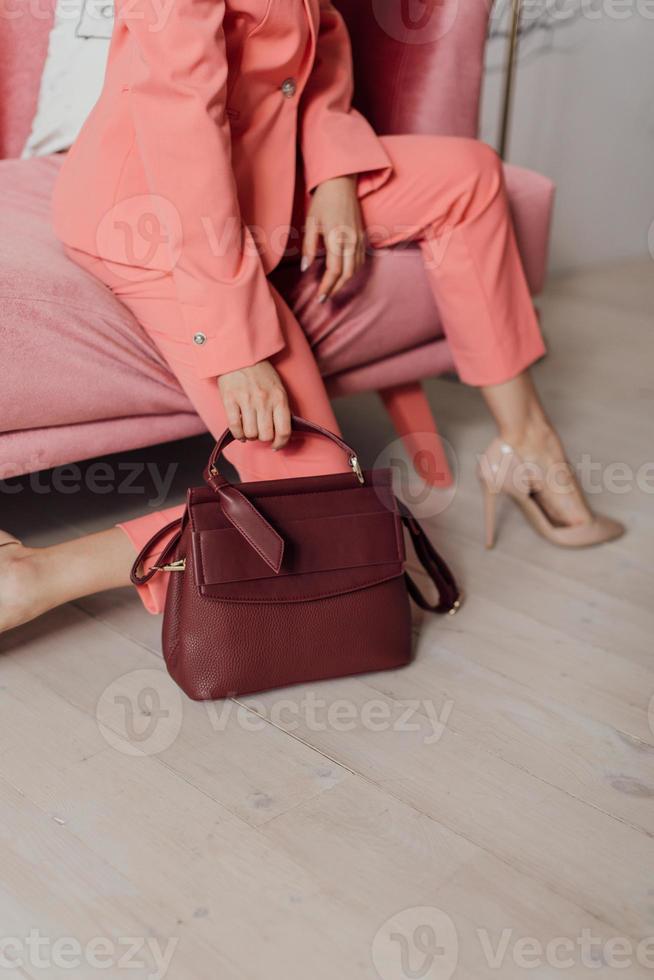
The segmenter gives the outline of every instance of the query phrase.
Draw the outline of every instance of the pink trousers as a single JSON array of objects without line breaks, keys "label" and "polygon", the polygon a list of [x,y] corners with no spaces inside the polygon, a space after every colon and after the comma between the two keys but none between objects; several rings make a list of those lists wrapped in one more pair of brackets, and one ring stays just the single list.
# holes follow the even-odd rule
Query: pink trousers
[{"label": "pink trousers", "polygon": [[[509,213],[500,160],[487,144],[464,138],[407,135],[382,138],[394,166],[392,177],[380,188],[361,195],[362,214],[372,248],[412,241],[419,244],[457,370],[463,381],[476,387],[500,383],[515,377],[544,353],[544,346],[519,257]],[[179,314],[171,276],[156,272],[133,273],[128,280],[106,260],[67,248],[70,257],[107,284],[135,316],[160,349],[208,430],[217,438],[227,425],[216,379],[198,379],[170,337]],[[299,323],[277,292],[273,290],[287,345],[273,360],[286,386],[293,411],[338,432],[338,427],[316,363]],[[294,437],[286,448],[275,453],[263,443],[232,444],[226,454],[244,481],[337,472],[346,468],[342,453],[326,440],[310,437]],[[154,532],[182,513],[179,505],[119,525],[139,551]],[[163,610],[168,576],[160,575],[138,590],[146,607],[152,614]]]}]

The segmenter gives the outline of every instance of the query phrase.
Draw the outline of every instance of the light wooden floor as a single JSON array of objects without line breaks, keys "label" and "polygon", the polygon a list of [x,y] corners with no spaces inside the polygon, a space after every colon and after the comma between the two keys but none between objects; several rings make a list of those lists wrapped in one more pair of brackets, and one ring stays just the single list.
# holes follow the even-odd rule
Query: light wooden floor
[{"label": "light wooden floor", "polygon": [[[608,547],[585,553],[560,552],[537,539],[516,512],[507,511],[496,550],[483,552],[473,453],[483,448],[492,432],[475,393],[442,380],[428,387],[443,432],[456,448],[462,476],[454,501],[428,528],[464,583],[468,601],[458,617],[434,618],[423,625],[414,665],[400,672],[325,683],[310,691],[298,688],[208,708],[182,699],[164,672],[159,652],[159,620],[146,616],[131,589],[97,596],[55,612],[1,639],[0,862],[0,937],[24,942],[32,929],[52,941],[65,936],[84,947],[77,967],[45,945],[40,968],[23,948],[23,966],[8,973],[20,977],[158,977],[151,950],[169,948],[173,980],[382,980],[470,978],[652,976],[654,946],[635,945],[654,933],[654,634],[654,466],[649,475],[650,489],[595,495],[592,502],[629,523],[630,535]],[[552,283],[541,305],[551,356],[536,370],[542,392],[575,460],[588,451],[597,463],[639,467],[651,458],[654,415],[654,293],[651,261],[586,271]],[[143,495],[43,494],[34,488],[3,498],[2,526],[37,543],[102,526],[143,508]],[[337,405],[346,434],[371,462],[393,436],[372,395]],[[174,493],[198,479],[206,440],[132,454],[128,460],[159,463],[182,456]],[[127,937],[141,937],[140,969],[126,970]],[[85,945],[96,936],[115,944],[98,951],[109,968],[96,968]]]}]

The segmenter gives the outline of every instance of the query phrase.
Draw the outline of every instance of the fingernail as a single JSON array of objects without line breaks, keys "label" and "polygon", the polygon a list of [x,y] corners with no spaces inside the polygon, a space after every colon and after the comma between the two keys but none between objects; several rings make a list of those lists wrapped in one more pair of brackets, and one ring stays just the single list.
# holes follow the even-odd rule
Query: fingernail
[{"label": "fingernail", "polygon": [[327,298],[327,294],[322,293],[318,298],[318,302],[322,304],[323,303],[325,302]]},{"label": "fingernail", "polygon": [[300,267],[301,272],[305,272],[310,267],[311,262],[308,256],[303,256],[301,260]]}]

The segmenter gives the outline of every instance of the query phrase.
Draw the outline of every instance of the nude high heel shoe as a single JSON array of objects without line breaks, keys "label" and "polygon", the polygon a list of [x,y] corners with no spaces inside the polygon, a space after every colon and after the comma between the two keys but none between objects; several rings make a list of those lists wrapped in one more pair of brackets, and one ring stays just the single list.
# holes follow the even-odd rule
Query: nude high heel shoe
[{"label": "nude high heel shoe", "polygon": [[619,522],[601,514],[592,514],[591,519],[583,523],[565,524],[555,522],[548,513],[540,499],[539,486],[543,486],[543,478],[537,466],[525,463],[509,444],[498,438],[494,440],[480,458],[478,473],[484,500],[485,546],[488,550],[495,544],[497,500],[503,494],[511,498],[521,509],[524,515],[536,532],[553,544],[567,548],[581,548],[602,544],[618,538],[624,534],[625,527]]}]

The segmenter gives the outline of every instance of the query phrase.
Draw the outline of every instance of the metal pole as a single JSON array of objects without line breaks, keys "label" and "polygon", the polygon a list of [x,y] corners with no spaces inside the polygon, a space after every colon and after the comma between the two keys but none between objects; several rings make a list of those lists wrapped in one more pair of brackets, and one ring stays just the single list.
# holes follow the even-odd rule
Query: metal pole
[{"label": "metal pole", "polygon": [[506,156],[515,84],[517,54],[519,41],[519,32],[521,16],[522,0],[512,0],[511,26],[505,68],[504,90],[499,147],[499,154],[503,160]]}]

